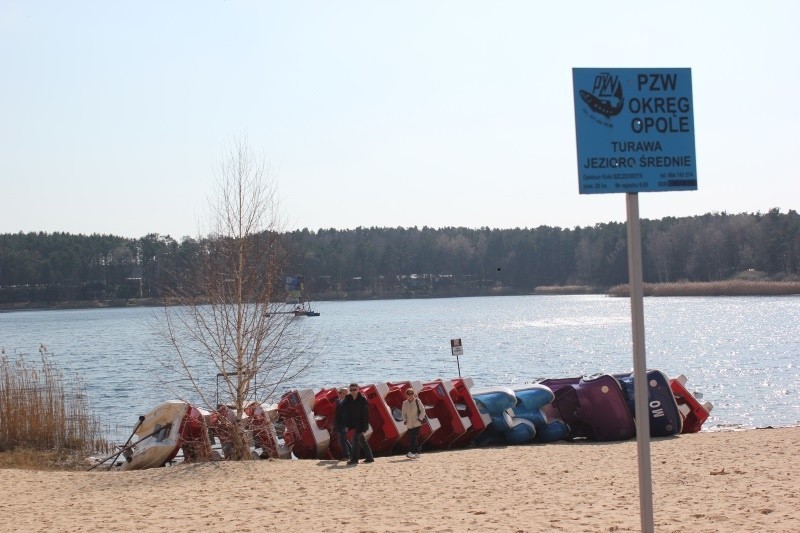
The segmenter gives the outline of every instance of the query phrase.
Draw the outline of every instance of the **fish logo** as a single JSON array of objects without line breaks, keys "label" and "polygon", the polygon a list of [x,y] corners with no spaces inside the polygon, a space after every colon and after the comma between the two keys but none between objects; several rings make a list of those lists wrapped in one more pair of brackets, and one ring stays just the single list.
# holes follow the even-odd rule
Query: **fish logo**
[{"label": "fish logo", "polygon": [[595,79],[593,90],[590,92],[583,90],[579,90],[580,97],[589,107],[593,112],[601,114],[608,119],[619,114],[622,110],[624,106],[624,98],[622,88],[617,76],[613,76],[608,73],[600,73]]}]

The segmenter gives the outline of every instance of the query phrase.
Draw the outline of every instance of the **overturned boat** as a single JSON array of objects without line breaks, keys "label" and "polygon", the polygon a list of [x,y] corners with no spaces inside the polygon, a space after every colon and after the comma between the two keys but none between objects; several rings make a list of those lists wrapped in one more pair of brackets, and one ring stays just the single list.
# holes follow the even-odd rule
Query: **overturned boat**
[{"label": "overturned boat", "polygon": [[472,424],[469,418],[461,415],[450,393],[454,387],[450,380],[437,380],[423,384],[417,395],[425,407],[428,418],[438,420],[440,428],[436,431],[425,441],[424,448],[431,449],[447,449],[451,447],[466,435],[470,429]]},{"label": "overturned boat", "polygon": [[694,433],[699,432],[704,422],[709,418],[713,405],[709,402],[700,402],[697,397],[686,389],[685,385],[688,380],[683,374],[669,380],[671,390],[678,406],[679,411],[682,418],[682,428],[681,433]]},{"label": "overturned boat", "polygon": [[[403,424],[402,409],[403,404],[406,400],[406,390],[411,389],[418,396],[422,386],[421,382],[417,381],[409,381],[405,382],[387,382],[388,389],[384,397],[384,399],[389,408],[393,418],[399,423]],[[439,420],[428,415],[426,409],[426,417],[419,430],[417,440],[420,447],[424,446],[429,439],[434,434],[441,428],[441,424]],[[410,437],[404,426],[401,437],[395,444],[393,448],[393,453],[406,453],[411,450],[410,443]]]},{"label": "overturned boat", "polygon": [[371,435],[365,436],[374,456],[391,455],[395,445],[403,436],[407,430],[401,419],[397,420],[384,399],[389,391],[389,386],[383,383],[360,386],[360,393],[366,398],[369,409],[369,425],[372,431]]},{"label": "overturned boat", "polygon": [[[474,388],[471,378],[439,379],[428,381],[402,381],[364,385],[359,388],[368,403],[369,423],[365,436],[375,456],[405,453],[409,448],[408,434],[401,413],[407,390],[413,390],[424,406],[427,418],[418,435],[420,446],[431,451],[468,446],[510,445],[580,439],[615,441],[633,438],[636,433],[633,374],[627,373],[548,379],[513,388],[501,386]],[[112,459],[124,454],[123,469],[130,470],[163,466],[175,460],[182,449],[184,461],[199,461],[219,458],[212,448],[217,437],[223,450],[230,439],[225,430],[231,423],[241,425],[252,438],[250,444],[255,456],[265,458],[340,459],[344,454],[335,431],[337,388],[325,388],[316,393],[309,389],[286,391],[275,406],[253,402],[245,406],[242,420],[231,420],[232,412],[223,405],[211,413],[179,400],[165,402],[141,418],[130,439]],[[687,390],[685,376],[670,379],[661,371],[650,369],[647,373],[648,408],[651,436],[660,437],[700,431],[713,406]]]},{"label": "overturned boat", "polygon": [[331,439],[329,431],[319,426],[314,411],[315,395],[312,389],[305,389],[301,390],[291,390],[284,394],[278,403],[277,410],[279,418],[284,422],[284,440],[286,445],[298,459],[307,459],[326,458]]},{"label": "overturned boat", "polygon": [[136,470],[163,466],[173,460],[182,448],[185,461],[210,460],[212,455],[205,418],[208,413],[186,402],[178,400],[170,400],[158,406],[146,414],[134,433],[136,440],[122,451],[126,461],[121,466],[121,470]]},{"label": "overturned boat", "polygon": [[279,417],[277,405],[268,405],[257,402],[252,402],[245,408],[244,412],[249,418],[249,430],[251,431],[253,440],[253,446],[256,450],[260,450],[259,457],[263,459],[271,458],[274,459],[291,459],[291,450],[279,436],[276,427],[276,423]]},{"label": "overturned boat", "polygon": [[514,416],[513,408],[517,403],[517,398],[513,390],[508,387],[499,386],[494,387],[475,389],[472,393],[479,410],[489,416],[491,421],[484,432],[475,439],[474,443],[479,446],[493,445],[520,444],[532,442],[536,434],[536,429],[533,423],[523,418]]},{"label": "overturned boat", "polygon": [[515,417],[524,419],[533,424],[536,430],[533,441],[542,443],[553,442],[566,439],[569,434],[569,428],[563,420],[557,419],[550,420],[543,410],[556,398],[551,389],[541,384],[532,384],[513,389],[517,402],[511,409]]},{"label": "overturned boat", "polygon": [[542,409],[549,418],[562,420],[569,429],[569,438],[583,438],[599,441],[612,441],[632,438],[635,434],[635,424],[620,384],[614,376],[607,374],[601,374],[589,377],[546,379],[538,383],[551,389],[554,395],[553,401]]},{"label": "overturned boat", "polygon": [[[669,380],[665,374],[658,370],[647,370],[646,375],[648,397],[647,401],[650,433],[650,437],[663,437],[676,435],[682,432],[683,419],[671,389]],[[631,415],[636,419],[634,386],[635,382],[633,372],[628,374],[618,374],[613,376],[619,381]]]},{"label": "overturned boat", "polygon": [[465,433],[451,442],[450,446],[454,448],[467,446],[471,445],[474,440],[485,431],[486,427],[491,423],[491,417],[487,414],[481,412],[470,390],[474,387],[474,382],[470,377],[462,378],[458,377],[451,380],[452,385],[449,389],[449,394],[454,404],[458,414],[463,419],[469,420],[470,423],[467,427]]}]

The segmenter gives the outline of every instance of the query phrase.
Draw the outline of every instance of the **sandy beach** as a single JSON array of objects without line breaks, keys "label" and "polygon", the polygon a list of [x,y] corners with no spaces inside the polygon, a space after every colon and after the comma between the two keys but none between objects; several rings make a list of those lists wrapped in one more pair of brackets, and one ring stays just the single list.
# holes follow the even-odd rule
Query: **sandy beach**
[{"label": "sandy beach", "polygon": [[[636,531],[640,529],[636,441],[612,443],[579,442],[460,450],[425,454],[417,461],[402,456],[377,458],[375,463],[347,467],[343,461],[285,460],[195,464],[133,472],[48,472],[5,469],[0,472],[0,531],[344,531],[351,532],[390,531]],[[800,427],[695,434],[651,441],[655,530],[703,532],[800,531],[800,481],[797,475]]]}]

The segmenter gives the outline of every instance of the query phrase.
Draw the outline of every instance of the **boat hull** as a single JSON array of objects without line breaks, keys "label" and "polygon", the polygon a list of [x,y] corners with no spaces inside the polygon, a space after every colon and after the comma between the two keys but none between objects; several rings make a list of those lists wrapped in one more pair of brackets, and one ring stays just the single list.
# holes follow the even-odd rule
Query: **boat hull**
[{"label": "boat hull", "polygon": [[290,390],[283,395],[278,403],[278,414],[284,423],[284,442],[298,459],[307,459],[326,458],[331,439],[328,430],[319,427],[313,410],[315,401],[315,394],[310,388],[300,390]]},{"label": "boat hull", "polygon": [[480,412],[489,416],[491,421],[482,434],[472,441],[478,446],[515,444],[521,444],[530,442],[536,437],[536,428],[530,421],[514,416],[513,408],[517,403],[517,397],[512,389],[503,386],[499,387],[477,389],[472,391],[472,395]]},{"label": "boat hull", "polygon": [[[646,375],[648,398],[648,409],[650,433],[650,437],[662,437],[673,436],[681,433],[683,422],[675,397],[670,387],[669,381],[665,374],[658,370],[648,370]],[[632,374],[618,374],[614,376],[620,383],[630,412],[636,419],[635,404],[635,380]]]},{"label": "boat hull", "polygon": [[171,400],[160,405],[148,412],[134,434],[138,439],[130,446],[129,451],[124,454],[126,462],[122,464],[121,470],[135,470],[162,467],[175,458],[182,444],[180,430],[184,419],[189,413],[192,407],[188,403],[176,400]]},{"label": "boat hull", "polygon": [[613,441],[631,439],[635,434],[635,425],[620,384],[612,375],[602,374],[597,376],[587,377],[548,379],[543,380],[539,383],[548,387],[554,392],[554,400],[543,410],[550,419],[560,419],[569,427],[569,438],[584,438],[599,441]]},{"label": "boat hull", "polygon": [[283,443],[279,437],[275,425],[275,421],[279,418],[277,406],[269,406],[258,402],[254,402],[245,407],[245,413],[248,417],[249,423],[249,427],[252,433],[254,446],[256,450],[261,449],[259,456],[264,459],[270,458],[291,459],[291,450]]},{"label": "boat hull", "polygon": [[708,402],[701,403],[695,396],[684,387],[687,380],[685,376],[681,375],[676,378],[670,379],[670,388],[674,396],[683,421],[682,433],[694,433],[699,432],[704,422],[709,418],[712,404]]},{"label": "boat hull", "polygon": [[450,391],[450,395],[460,416],[469,420],[470,424],[466,432],[451,443],[451,447],[462,447],[471,445],[476,438],[485,431],[486,428],[491,421],[491,417],[486,414],[481,413],[470,391],[474,385],[472,378],[455,378],[451,380],[453,387]]},{"label": "boat hull", "polygon": [[384,383],[365,385],[360,388],[361,394],[366,398],[369,408],[369,422],[372,432],[367,438],[371,450],[375,456],[391,455],[393,448],[406,432],[406,428],[401,419],[398,421],[393,415],[384,398],[389,391],[389,387]]},{"label": "boat hull", "polygon": [[[410,388],[418,395],[423,386],[420,381],[408,381],[406,382],[387,382],[388,390],[384,398],[395,420],[402,423],[402,406],[406,398],[405,392]],[[426,419],[420,427],[417,438],[417,442],[420,447],[424,446],[431,436],[441,428],[440,422],[437,418],[426,417]],[[393,453],[405,453],[410,451],[410,439],[409,434],[406,428],[401,437],[395,444],[393,448]]]},{"label": "boat hull", "polygon": [[513,390],[518,401],[512,409],[515,417],[524,419],[533,424],[536,430],[533,440],[540,443],[547,443],[567,439],[569,435],[569,427],[561,420],[549,420],[544,410],[555,398],[555,395],[551,389],[541,384],[534,384],[529,386],[514,388]]},{"label": "boat hull", "polygon": [[471,426],[470,420],[460,415],[458,410],[450,395],[450,391],[453,387],[451,382],[446,382],[437,380],[423,384],[418,396],[424,405],[428,417],[437,419],[442,426],[425,442],[425,449],[447,449],[465,435]]}]

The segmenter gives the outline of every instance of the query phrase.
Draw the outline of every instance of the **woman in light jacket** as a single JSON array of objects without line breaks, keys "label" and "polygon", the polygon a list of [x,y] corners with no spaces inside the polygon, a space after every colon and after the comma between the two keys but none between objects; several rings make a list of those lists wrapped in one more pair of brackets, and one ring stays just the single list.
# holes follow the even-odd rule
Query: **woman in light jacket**
[{"label": "woman in light jacket", "polygon": [[406,399],[403,403],[402,408],[402,414],[404,423],[408,430],[410,441],[410,450],[406,457],[413,459],[419,458],[419,453],[418,434],[426,416],[425,408],[422,403],[416,396],[412,388],[406,389]]}]

